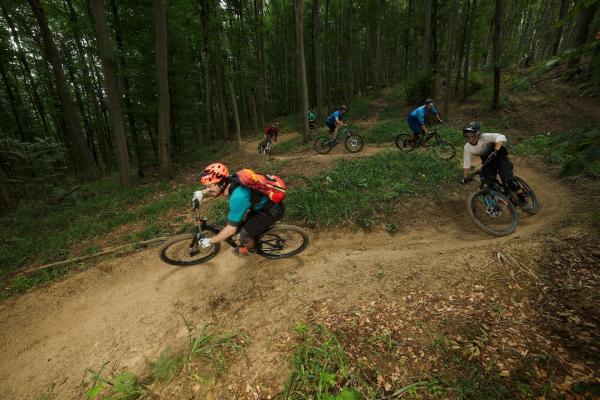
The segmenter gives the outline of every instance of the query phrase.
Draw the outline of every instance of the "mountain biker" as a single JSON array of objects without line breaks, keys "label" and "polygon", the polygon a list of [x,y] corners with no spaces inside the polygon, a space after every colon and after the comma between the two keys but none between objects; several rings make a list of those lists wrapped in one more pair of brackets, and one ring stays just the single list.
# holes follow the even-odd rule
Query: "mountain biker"
[{"label": "mountain biker", "polygon": [[308,118],[309,126],[310,129],[315,129],[315,125],[317,120],[317,116],[314,111],[310,110],[309,110],[307,114]]},{"label": "mountain biker", "polygon": [[277,136],[279,132],[279,123],[277,122],[273,122],[267,126],[264,131],[265,135],[265,141],[270,140],[277,141]]},{"label": "mountain biker", "polygon": [[476,122],[472,122],[463,128],[463,134],[467,142],[464,147],[463,164],[463,179],[460,181],[464,184],[469,182],[474,179],[469,175],[469,171],[472,156],[480,156],[483,165],[482,172],[485,177],[494,181],[499,174],[502,180],[510,189],[516,193],[521,207],[526,206],[527,202],[522,189],[513,179],[513,165],[508,158],[508,152],[505,145],[507,139],[504,135],[496,133],[482,133],[480,124]]},{"label": "mountain biker", "polygon": [[343,117],[350,109],[345,105],[341,105],[339,110],[335,111],[328,116],[325,122],[329,128],[330,132],[330,139],[332,143],[335,141],[336,136],[339,126],[347,127],[347,125],[342,122]]},{"label": "mountain biker", "polygon": [[442,121],[438,112],[434,105],[432,100],[427,98],[424,105],[417,108],[408,114],[407,122],[413,134],[412,141],[416,140],[421,132],[427,134],[428,130],[425,123],[425,118],[427,114],[435,115],[438,123],[441,123]]},{"label": "mountain biker", "polygon": [[207,166],[200,175],[200,183],[207,187],[203,190],[194,192],[192,200],[201,201],[204,194],[211,194],[215,196],[226,195],[229,199],[229,210],[227,218],[227,225],[217,234],[210,238],[204,238],[200,243],[201,247],[206,248],[223,241],[240,232],[239,246],[233,249],[234,254],[240,256],[248,256],[256,251],[256,238],[270,228],[276,222],[283,217],[285,209],[283,203],[273,203],[266,195],[239,184],[235,174],[230,175],[226,166],[221,163],[214,163]]}]

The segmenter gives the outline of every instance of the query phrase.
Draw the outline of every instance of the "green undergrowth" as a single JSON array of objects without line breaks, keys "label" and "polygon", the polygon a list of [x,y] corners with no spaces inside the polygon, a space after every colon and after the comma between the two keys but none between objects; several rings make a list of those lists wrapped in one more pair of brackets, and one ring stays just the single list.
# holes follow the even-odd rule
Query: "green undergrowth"
[{"label": "green undergrowth", "polygon": [[302,322],[297,322],[294,328],[298,340],[291,358],[292,370],[282,392],[278,397],[281,400],[302,400],[306,399],[327,400],[359,400],[364,398],[357,389],[363,391],[374,392],[364,381],[357,370],[350,370],[345,350],[335,335],[321,325],[308,326]]},{"label": "green undergrowth", "polygon": [[86,390],[85,398],[89,400],[111,399],[132,400],[142,398],[152,398],[151,387],[167,384],[177,377],[189,376],[198,382],[210,382],[227,371],[233,356],[238,353],[243,352],[243,343],[246,339],[241,335],[223,331],[220,327],[212,323],[202,325],[196,329],[182,316],[188,331],[188,341],[182,350],[176,351],[169,348],[160,353],[157,359],[150,363],[150,375],[142,380],[131,371],[106,371],[107,362],[97,370],[89,369],[84,384]]},{"label": "green undergrowth", "polygon": [[539,157],[551,163],[562,165],[561,176],[586,175],[595,178],[600,178],[600,127],[582,129],[578,128],[554,135],[539,135],[529,138],[514,146],[514,150],[515,154]]},{"label": "green undergrowth", "polygon": [[340,160],[332,170],[322,172],[315,176],[307,179],[305,186],[291,189],[286,199],[287,217],[292,220],[301,221],[311,226],[344,225],[356,225],[366,229],[384,216],[392,214],[402,201],[418,196],[435,199],[444,199],[445,188],[452,179],[456,177],[456,169],[454,165],[428,154],[406,154],[398,151],[391,150],[372,156],[355,160]]},{"label": "green undergrowth", "polygon": [[285,153],[301,149],[301,148],[308,147],[308,144],[304,144],[302,136],[297,137],[280,143],[276,143],[274,147],[274,152],[277,154]]}]

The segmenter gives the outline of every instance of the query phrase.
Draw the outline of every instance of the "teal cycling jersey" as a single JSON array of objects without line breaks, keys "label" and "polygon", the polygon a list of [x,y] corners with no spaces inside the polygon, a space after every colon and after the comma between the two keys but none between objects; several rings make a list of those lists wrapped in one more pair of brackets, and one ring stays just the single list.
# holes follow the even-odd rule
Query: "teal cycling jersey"
[{"label": "teal cycling jersey", "polygon": [[264,207],[268,200],[267,196],[261,194],[260,199],[253,206],[253,195],[254,191],[252,189],[242,186],[237,186],[229,196],[229,211],[227,219],[227,224],[233,226],[239,226],[247,212],[250,208],[254,211],[259,210]]},{"label": "teal cycling jersey", "polygon": [[422,105],[424,106],[419,107],[411,112],[408,117],[408,119],[412,122],[418,122],[419,126],[425,124],[425,116],[428,112],[434,115],[438,114],[437,110],[433,107],[429,110],[428,110],[426,105]]}]

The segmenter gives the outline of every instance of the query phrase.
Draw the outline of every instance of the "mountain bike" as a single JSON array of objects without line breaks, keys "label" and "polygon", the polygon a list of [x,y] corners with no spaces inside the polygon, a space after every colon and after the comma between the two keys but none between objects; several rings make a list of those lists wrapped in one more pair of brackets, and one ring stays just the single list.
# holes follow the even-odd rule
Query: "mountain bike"
[{"label": "mountain bike", "polygon": [[[200,204],[196,201],[194,205],[195,219],[195,226],[193,232],[175,236],[163,244],[160,249],[160,258],[167,263],[178,266],[190,266],[206,262],[216,256],[220,251],[221,243],[217,243],[207,248],[203,248],[199,245],[202,239],[212,237],[222,229],[207,223],[207,218],[200,217],[199,208]],[[276,224],[267,231],[258,237],[256,254],[269,259],[278,259],[290,257],[299,254],[309,245],[309,237],[305,230],[299,227],[291,225]],[[235,235],[224,241],[233,247],[238,247],[239,237]]]},{"label": "mountain bike", "polygon": [[514,176],[513,179],[519,186],[522,190],[526,200],[526,204],[520,204],[516,192],[512,191],[506,183],[498,181],[497,179],[491,180],[484,176],[480,169],[474,174],[469,175],[469,178],[473,178],[477,174],[480,179],[480,184],[479,189],[471,194],[467,200],[467,206],[468,214],[478,228],[487,233],[496,236],[505,236],[513,233],[516,229],[518,221],[517,207],[520,207],[525,213],[533,215],[539,211],[539,203],[535,194],[529,185],[521,178]]},{"label": "mountain bike", "polygon": [[317,138],[314,143],[314,148],[317,153],[322,154],[327,154],[343,139],[346,148],[349,152],[354,153],[361,151],[364,145],[364,141],[361,135],[351,133],[347,127],[342,127],[338,132],[335,139],[332,141],[328,136],[322,136]]},{"label": "mountain bike", "polygon": [[257,147],[257,153],[260,154],[272,154],[273,145],[272,144],[272,140],[269,138],[265,138]]},{"label": "mountain bike", "polygon": [[[437,156],[445,160],[450,160],[455,157],[456,151],[455,146],[451,143],[442,139],[439,130],[439,125],[426,134],[420,133],[415,139],[412,134],[399,134],[396,136],[395,143],[397,148],[404,151],[409,152],[421,147],[428,149],[431,147]],[[427,143],[432,139],[434,139],[432,143]]]}]

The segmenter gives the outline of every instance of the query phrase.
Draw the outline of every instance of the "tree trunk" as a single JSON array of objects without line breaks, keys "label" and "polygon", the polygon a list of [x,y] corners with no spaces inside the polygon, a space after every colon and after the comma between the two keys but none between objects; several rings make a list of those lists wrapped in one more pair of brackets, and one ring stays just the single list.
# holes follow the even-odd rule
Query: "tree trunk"
[{"label": "tree trunk", "polygon": [[124,129],[124,124],[121,103],[121,98],[118,85],[116,67],[111,50],[111,45],[109,42],[109,36],[103,0],[93,0],[91,4],[91,10],[93,15],[94,25],[98,41],[100,55],[105,81],[111,120],[116,147],[117,165],[119,171],[120,183],[125,187],[132,187],[132,181],[127,141]]},{"label": "tree trunk", "polygon": [[453,0],[452,7],[452,12],[448,35],[447,63],[446,76],[446,90],[444,102],[444,114],[443,116],[446,120],[448,117],[448,105],[450,93],[450,90],[452,86],[451,82],[452,76],[452,64],[453,66],[454,44],[455,38],[459,4],[459,0]]},{"label": "tree trunk", "polygon": [[46,114],[43,103],[40,97],[36,82],[33,78],[31,70],[22,47],[20,43],[20,39],[18,33],[6,8],[4,1],[0,1],[0,5],[3,14],[10,28],[15,46],[16,45],[18,52],[18,57],[23,68],[28,85],[28,91],[37,110],[41,120],[44,131],[46,137],[50,137],[51,134]]},{"label": "tree trunk", "polygon": [[223,137],[225,140],[229,140],[229,131],[226,105],[224,93],[223,73],[220,65],[216,68],[217,72],[217,86],[216,90],[219,104],[219,112],[220,110]]},{"label": "tree trunk", "polygon": [[303,127],[303,142],[307,143],[309,139],[309,129],[307,111],[308,113],[308,94],[304,48],[303,17],[303,0],[294,0],[295,29],[296,43],[296,50],[298,66],[298,72],[300,87],[300,102],[299,104]]},{"label": "tree trunk", "polygon": [[4,212],[9,208],[11,204],[10,193],[8,187],[8,186],[5,181],[4,171],[0,170],[0,215]]},{"label": "tree trunk", "polygon": [[212,118],[210,82],[211,82],[210,65],[211,58],[210,43],[210,29],[209,25],[210,17],[210,9],[208,0],[203,0],[201,3],[203,40],[202,45],[202,68],[204,92],[204,109],[206,121],[205,128],[205,139],[210,140],[212,133]]},{"label": "tree trunk", "polygon": [[466,44],[466,51],[464,65],[464,72],[463,93],[463,97],[466,98],[469,94],[469,80],[470,60],[470,56],[472,44],[472,39],[475,20],[477,9],[477,0],[473,0],[472,7],[472,11],[471,15],[473,16],[470,21],[467,35]]},{"label": "tree trunk", "polygon": [[500,77],[500,67],[501,49],[501,45],[500,40],[501,32],[502,0],[495,0],[495,8],[494,31],[493,42],[494,52],[493,56],[494,72],[494,82],[492,102],[492,109],[497,109],[499,105]]},{"label": "tree trunk", "polygon": [[323,76],[321,37],[321,26],[319,10],[319,0],[313,0],[312,7],[313,29],[313,39],[314,61],[316,92],[316,113],[319,120],[323,114]]},{"label": "tree trunk", "polygon": [[432,4],[432,0],[426,0],[426,7],[424,25],[423,55],[422,59],[422,63],[424,71],[427,76],[430,74],[430,50],[431,42],[430,44],[431,28]]},{"label": "tree trunk", "polygon": [[28,0],[33,12],[40,27],[41,33],[43,38],[45,55],[52,66],[56,81],[57,88],[63,109],[65,119],[67,123],[71,141],[74,147],[73,156],[79,169],[86,174],[90,176],[98,176],[98,171],[91,155],[90,151],[85,142],[79,117],[76,112],[74,103],[68,89],[67,83],[62,66],[59,53],[54,42],[52,34],[49,28],[45,14],[41,4],[41,0]]},{"label": "tree trunk", "polygon": [[155,41],[156,51],[156,69],[158,89],[158,140],[159,168],[160,174],[163,179],[171,179],[173,175],[171,156],[170,123],[170,99],[168,77],[168,69],[167,34],[165,0],[154,0],[155,24],[156,37]]},{"label": "tree trunk", "polygon": [[78,27],[77,15],[73,7],[71,0],[67,0],[67,4],[69,8],[69,16],[73,26],[76,51],[82,70],[82,77],[85,91],[87,92],[88,104],[91,109],[94,120],[94,131],[98,139],[100,151],[100,159],[99,163],[100,169],[104,172],[109,159],[107,141],[102,124],[102,118],[96,98],[91,76],[85,56],[85,52],[82,44],[81,33]]},{"label": "tree trunk", "polygon": [[114,22],[115,32],[115,37],[117,46],[118,62],[118,69],[121,71],[123,87],[125,108],[129,127],[138,165],[137,171],[138,177],[144,177],[144,162],[143,151],[139,137],[133,112],[133,104],[130,92],[130,82],[126,72],[126,63],[124,55],[125,51],[123,42],[123,38],[116,0],[111,0],[111,5]]},{"label": "tree trunk", "polygon": [[[586,43],[588,38],[589,32],[589,27],[594,18],[594,17],[598,3],[596,2],[586,7],[587,6],[583,6],[578,17],[575,37],[573,43],[573,47],[576,48]],[[569,69],[577,68],[573,69],[576,74],[579,70],[578,66],[580,57],[578,56],[570,59],[568,66]]]},{"label": "tree trunk", "polygon": [[569,1],[567,0],[561,0],[559,15],[558,19],[559,19],[555,34],[554,42],[552,48],[552,55],[555,56],[559,53],[558,52],[562,36],[564,25],[564,19],[566,15],[567,10]]},{"label": "tree trunk", "polygon": [[0,60],[0,74],[4,83],[9,100],[10,105],[12,110],[20,137],[22,141],[26,141],[28,135],[26,135],[21,122],[19,102],[16,98],[6,72],[4,68],[3,62],[4,61]]},{"label": "tree trunk", "polygon": [[410,38],[410,28],[412,23],[411,19],[412,5],[412,0],[408,0],[407,13],[407,18],[405,22],[405,39],[406,37],[404,48],[404,71],[403,75],[405,82],[408,78],[409,60],[409,54],[410,47],[409,45],[411,41]]},{"label": "tree trunk", "polygon": [[232,73],[227,63],[225,65],[225,74],[228,86],[228,89],[230,97],[234,115],[235,126],[236,128],[236,133],[237,145],[241,147],[242,142],[241,137],[241,132],[239,112],[237,100],[233,80]]},{"label": "tree trunk", "polygon": [[464,56],[465,47],[467,46],[467,36],[468,28],[470,24],[470,0],[465,0],[466,6],[464,17],[464,21],[463,28],[462,43],[460,47],[459,56],[457,67],[458,65],[454,89],[455,93],[458,92],[461,75]]},{"label": "tree trunk", "polygon": [[258,103],[253,106],[257,109],[259,119],[257,123],[261,126],[265,126],[265,113],[266,105],[265,80],[266,82],[263,50],[263,41],[262,0],[254,0],[254,13],[256,45],[256,55],[257,69],[256,74],[257,88],[254,92]]}]

